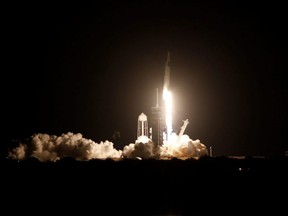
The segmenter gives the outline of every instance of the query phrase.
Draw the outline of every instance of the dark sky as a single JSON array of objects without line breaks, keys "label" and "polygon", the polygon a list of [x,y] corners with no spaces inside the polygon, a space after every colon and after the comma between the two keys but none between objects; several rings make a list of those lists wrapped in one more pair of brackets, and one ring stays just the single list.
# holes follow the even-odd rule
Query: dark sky
[{"label": "dark sky", "polygon": [[[150,1],[141,1],[134,3],[127,1],[91,1],[92,3],[72,3],[62,4],[42,3],[34,4],[22,3],[5,6],[2,21],[2,38],[4,57],[2,67],[2,94],[4,99],[2,115],[2,124],[4,132],[4,140],[1,144],[2,151],[11,146],[12,141],[29,137],[36,133],[47,133],[51,135],[60,135],[67,132],[82,133],[85,138],[98,142],[108,140],[114,142],[117,149],[135,141],[138,115],[142,112],[148,115],[148,123],[151,107],[156,104],[156,88],[163,88],[164,72],[167,51],[171,52],[171,88],[174,99],[173,129],[177,132],[186,118],[190,120],[185,133],[194,140],[198,139],[208,147],[212,145],[215,155],[266,155],[283,154],[287,146],[287,91],[285,73],[287,69],[284,59],[287,44],[287,14],[283,3],[275,1],[268,3],[261,2],[255,3],[240,1],[227,2],[221,1],[210,3],[203,1]],[[111,139],[116,130],[122,135],[116,140]]]}]

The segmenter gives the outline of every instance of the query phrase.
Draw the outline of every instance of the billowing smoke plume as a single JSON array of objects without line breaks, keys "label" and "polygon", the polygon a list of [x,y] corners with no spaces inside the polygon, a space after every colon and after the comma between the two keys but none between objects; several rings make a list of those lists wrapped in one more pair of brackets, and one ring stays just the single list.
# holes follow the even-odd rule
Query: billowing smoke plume
[{"label": "billowing smoke plume", "polygon": [[[50,161],[56,161],[66,157],[71,157],[77,160],[84,161],[94,159],[111,159],[130,158],[128,159],[137,158],[146,159],[155,157],[155,150],[153,147],[153,142],[147,137],[141,140],[137,139],[135,142],[125,146],[122,151],[114,148],[113,143],[108,141],[97,143],[89,139],[82,138],[82,134],[78,133],[74,134],[70,132],[59,136],[39,133],[32,136],[25,142],[19,143],[19,146],[9,151],[9,157],[14,159],[21,160],[31,157],[38,158],[41,162]],[[198,140],[193,141],[186,135],[179,136],[173,133],[170,140],[163,144],[159,149],[160,158],[181,158],[196,157],[208,155],[207,148]]]},{"label": "billowing smoke plume", "polygon": [[208,152],[206,146],[199,141],[201,140],[194,140],[190,139],[188,135],[185,135],[179,136],[174,133],[172,133],[169,140],[162,145],[160,151],[161,157],[174,157],[178,158],[193,157],[198,157],[206,155],[208,155]]},{"label": "billowing smoke plume", "polygon": [[21,160],[25,159],[29,157],[34,157],[38,158],[41,162],[48,161],[56,161],[65,157],[71,157],[77,160],[103,159],[112,158],[120,158],[122,154],[122,151],[117,150],[113,147],[113,143],[108,141],[102,142],[98,144],[91,140],[83,138],[82,134],[78,133],[74,134],[70,132],[60,136],[44,134],[41,133],[33,135],[26,143],[20,143],[20,145],[9,152],[9,157],[16,159]]},{"label": "billowing smoke plume", "polygon": [[123,152],[123,157],[126,158],[141,158],[146,159],[154,157],[153,141],[147,138],[144,142],[143,138],[140,142],[139,138],[138,140],[136,140],[135,144],[132,143],[124,147]]}]

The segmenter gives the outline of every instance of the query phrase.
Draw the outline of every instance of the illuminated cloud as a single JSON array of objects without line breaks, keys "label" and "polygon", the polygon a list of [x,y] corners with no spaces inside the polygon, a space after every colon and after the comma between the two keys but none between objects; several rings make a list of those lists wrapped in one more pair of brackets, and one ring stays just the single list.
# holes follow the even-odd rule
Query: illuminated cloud
[{"label": "illuminated cloud", "polygon": [[153,143],[151,140],[147,143],[137,142],[134,144],[129,144],[129,145],[124,147],[123,152],[123,157],[126,158],[132,159],[133,158],[137,158],[146,159],[151,158],[154,156],[153,153]]},{"label": "illuminated cloud", "polygon": [[198,157],[206,155],[208,155],[208,152],[206,146],[199,141],[201,140],[194,140],[190,139],[188,135],[183,135],[180,137],[174,133],[173,132],[169,140],[165,142],[164,143],[161,147],[161,157],[172,157],[179,158],[194,157]]},{"label": "illuminated cloud", "polygon": [[122,151],[117,150],[113,147],[113,143],[108,141],[102,142],[98,144],[91,140],[83,138],[82,134],[78,133],[74,134],[70,132],[60,136],[44,134],[40,133],[32,136],[27,143],[20,143],[20,145],[9,152],[9,157],[15,159],[22,160],[30,157],[34,157],[38,158],[41,162],[50,161],[56,161],[65,157],[71,157],[82,161],[94,159],[121,158]]},{"label": "illuminated cloud", "polygon": [[[108,141],[97,143],[89,139],[82,138],[82,134],[78,133],[74,134],[70,132],[60,136],[44,134],[41,133],[33,135],[26,143],[19,143],[19,146],[9,151],[9,157],[18,160],[23,160],[33,156],[43,162],[48,161],[56,161],[66,157],[71,157],[80,161],[85,161],[93,159],[112,159],[129,158],[127,159],[139,158],[143,159],[154,158],[153,143],[148,137],[139,139],[138,138],[135,142],[125,146],[122,151],[115,149],[113,143]],[[190,139],[188,135],[183,135],[180,137],[173,132],[170,139],[161,146],[159,150],[160,158],[183,158],[196,157],[208,155],[207,147],[199,141]]]}]

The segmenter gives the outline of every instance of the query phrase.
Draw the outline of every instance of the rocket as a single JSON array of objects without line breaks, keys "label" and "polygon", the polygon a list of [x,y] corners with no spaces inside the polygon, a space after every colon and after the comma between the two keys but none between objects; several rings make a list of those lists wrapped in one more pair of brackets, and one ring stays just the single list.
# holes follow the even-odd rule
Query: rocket
[{"label": "rocket", "polygon": [[168,52],[167,56],[167,60],[165,65],[165,69],[164,82],[164,88],[162,89],[169,89],[170,83],[170,52]]}]

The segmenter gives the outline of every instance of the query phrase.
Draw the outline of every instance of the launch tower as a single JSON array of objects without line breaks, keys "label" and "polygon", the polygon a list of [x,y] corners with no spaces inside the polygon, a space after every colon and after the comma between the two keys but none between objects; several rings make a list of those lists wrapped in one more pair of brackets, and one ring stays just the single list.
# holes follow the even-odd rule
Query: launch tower
[{"label": "launch tower", "polygon": [[159,147],[159,146],[163,144],[163,129],[164,127],[162,119],[163,119],[162,115],[162,108],[159,106],[158,101],[158,88],[157,90],[157,101],[156,106],[152,107],[151,111],[152,111],[151,125],[152,131],[152,140],[154,144],[154,148],[156,152]]},{"label": "launch tower", "polygon": [[[165,109],[166,107],[159,106],[158,97],[158,89],[157,87],[156,98],[156,106],[152,107],[152,117],[151,121],[152,129],[152,140],[154,144],[154,153],[158,151],[159,147],[159,146],[163,145],[164,136],[162,135],[167,134],[166,130],[165,113]],[[170,54],[168,51],[167,60],[165,66],[164,84],[163,89],[163,93],[164,89],[168,90],[170,83]],[[163,97],[164,94],[161,96]]]}]

